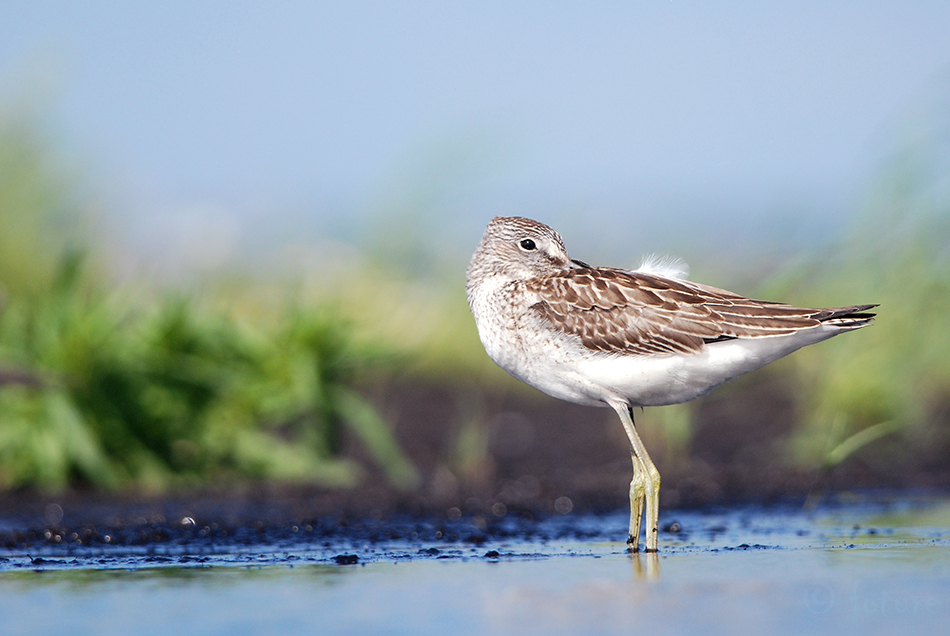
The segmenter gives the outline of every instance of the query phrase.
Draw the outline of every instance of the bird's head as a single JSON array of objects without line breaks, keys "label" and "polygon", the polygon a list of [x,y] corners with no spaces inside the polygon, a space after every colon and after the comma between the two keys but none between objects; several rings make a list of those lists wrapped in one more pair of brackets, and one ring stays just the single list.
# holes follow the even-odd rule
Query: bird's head
[{"label": "bird's head", "polygon": [[582,262],[571,260],[559,234],[547,225],[522,217],[495,217],[488,225],[482,238],[474,253],[468,271],[468,278],[501,275],[512,280],[526,280],[537,277],[554,274],[565,269],[588,266]]}]

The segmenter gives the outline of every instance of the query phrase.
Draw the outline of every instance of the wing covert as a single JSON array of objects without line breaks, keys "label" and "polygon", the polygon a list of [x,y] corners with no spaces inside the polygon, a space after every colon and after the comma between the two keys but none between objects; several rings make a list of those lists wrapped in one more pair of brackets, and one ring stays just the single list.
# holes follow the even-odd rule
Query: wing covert
[{"label": "wing covert", "polygon": [[586,348],[599,351],[649,354],[698,352],[709,342],[735,338],[751,338],[783,335],[818,325],[824,310],[798,308],[783,304],[749,299],[727,291],[682,280],[609,268],[582,268],[563,271],[557,275],[531,280],[527,285],[541,299],[531,307],[542,318],[561,331],[577,336]]}]

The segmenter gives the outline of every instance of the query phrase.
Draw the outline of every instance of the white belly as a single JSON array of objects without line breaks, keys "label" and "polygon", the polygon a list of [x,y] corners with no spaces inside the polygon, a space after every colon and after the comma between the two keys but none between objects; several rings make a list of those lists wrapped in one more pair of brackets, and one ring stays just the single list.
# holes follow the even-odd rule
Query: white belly
[{"label": "white belly", "polygon": [[716,387],[743,374],[757,369],[804,346],[829,338],[840,331],[832,326],[823,325],[784,336],[728,340],[706,345],[699,353],[654,355],[612,354],[585,349],[576,338],[548,330],[500,329],[491,334],[481,333],[486,350],[496,363],[515,377],[554,397],[586,405],[605,406],[608,400],[622,400],[633,406],[659,406],[681,403],[701,397]]}]

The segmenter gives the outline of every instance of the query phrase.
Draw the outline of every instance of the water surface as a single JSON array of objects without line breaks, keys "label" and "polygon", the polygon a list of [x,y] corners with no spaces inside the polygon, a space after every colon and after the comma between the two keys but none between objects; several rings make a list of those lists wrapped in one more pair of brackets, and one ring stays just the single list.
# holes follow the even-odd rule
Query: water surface
[{"label": "water surface", "polygon": [[660,555],[628,555],[623,543],[626,515],[568,515],[540,521],[503,520],[484,528],[480,519],[461,519],[452,526],[403,520],[334,535],[308,536],[300,529],[260,535],[262,541],[168,541],[136,546],[34,544],[0,549],[0,634],[227,634],[322,633],[451,634],[666,633],[889,633],[944,634],[950,614],[950,501],[918,497],[830,506],[809,514],[797,508],[748,507],[699,512],[666,512],[660,520],[672,530],[661,534]]}]

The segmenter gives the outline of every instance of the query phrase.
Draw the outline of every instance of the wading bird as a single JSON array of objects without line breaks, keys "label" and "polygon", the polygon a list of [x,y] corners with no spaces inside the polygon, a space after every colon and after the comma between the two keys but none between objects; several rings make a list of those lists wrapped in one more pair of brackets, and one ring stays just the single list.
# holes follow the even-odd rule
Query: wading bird
[{"label": "wading bird", "polygon": [[635,407],[671,405],[696,399],[723,383],[761,367],[800,348],[867,325],[874,317],[872,304],[823,309],[801,308],[774,302],[752,300],[728,291],[684,280],[675,269],[653,265],[633,271],[589,265],[570,258],[559,234],[544,224],[522,217],[496,217],[489,223],[467,270],[467,296],[483,344],[490,358],[516,378],[556,398],[590,406],[609,406],[616,411],[630,441],[633,476],[629,491],[631,510],[628,543],[632,551],[638,550],[641,521],[645,506],[647,551],[657,551],[659,474],[637,433],[632,412]]}]

